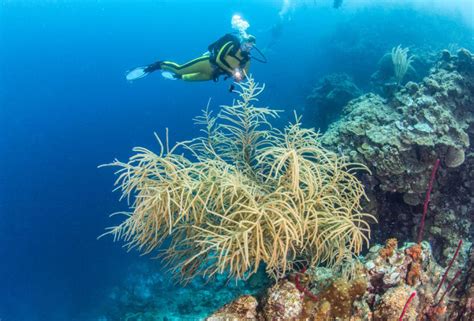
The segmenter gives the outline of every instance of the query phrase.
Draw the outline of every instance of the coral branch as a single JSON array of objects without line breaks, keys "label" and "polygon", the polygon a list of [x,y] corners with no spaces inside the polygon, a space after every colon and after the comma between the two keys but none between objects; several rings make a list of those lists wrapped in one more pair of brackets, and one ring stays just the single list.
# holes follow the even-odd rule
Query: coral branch
[{"label": "coral branch", "polygon": [[158,139],[160,146],[158,153],[139,147],[126,163],[117,160],[109,165],[118,167],[116,184],[124,198],[131,200],[130,211],[123,222],[107,232],[117,240],[125,240],[127,248],[136,248],[145,254],[161,249],[159,257],[164,259],[171,272],[185,284],[198,275],[211,278],[224,273],[228,278],[245,279],[257,272],[260,264],[266,264],[266,271],[275,279],[282,278],[290,272],[294,258],[299,257],[310,262],[311,267],[325,261],[327,266],[342,264],[342,258],[349,255],[358,255],[369,241],[370,229],[368,221],[376,218],[362,211],[361,200],[365,197],[364,186],[353,171],[366,168],[360,164],[355,164],[322,146],[319,133],[311,129],[302,128],[299,117],[282,130],[271,127],[270,119],[278,116],[278,111],[254,105],[264,88],[250,78],[238,85],[238,96],[232,105],[222,106],[215,117],[207,108],[195,122],[203,127],[204,136],[178,143],[172,149]]},{"label": "coral branch", "polygon": [[411,64],[413,61],[413,56],[408,57],[409,48],[402,48],[400,44],[399,46],[393,48],[391,54],[394,70],[394,74],[398,85],[400,85],[405,75],[409,68],[411,68]]},{"label": "coral branch", "polygon": [[306,288],[302,289],[304,290],[304,294],[309,297],[312,301],[317,301],[318,299],[318,297],[309,290]]},{"label": "coral branch", "polygon": [[445,281],[449,271],[458,255],[463,242],[462,243],[462,239],[460,239],[458,243],[458,245],[454,255],[449,264],[447,268],[435,293],[433,297],[434,301],[435,300],[441,288]]},{"label": "coral branch", "polygon": [[428,188],[425,199],[423,209],[423,213],[420,225],[420,229],[419,230],[417,243],[420,244],[423,238],[423,233],[428,206],[433,185],[436,173],[439,166],[440,161],[441,160],[437,159],[433,167],[429,183]]},{"label": "coral branch", "polygon": [[439,305],[441,303],[445,296],[451,289],[454,283],[461,273],[461,270],[458,270],[453,278],[448,285],[448,286],[442,296],[436,304],[437,305]]},{"label": "coral branch", "polygon": [[[316,301],[318,300],[318,297],[300,283],[300,275],[297,273],[295,277],[295,285],[298,290],[302,293],[310,298],[311,300]],[[305,273],[307,269],[306,267],[303,267],[300,272],[301,273]]]},{"label": "coral branch", "polygon": [[404,308],[403,309],[401,315],[400,313],[399,321],[402,321],[404,316],[405,315],[408,308],[411,302],[416,295],[416,291],[413,291],[405,304]]}]

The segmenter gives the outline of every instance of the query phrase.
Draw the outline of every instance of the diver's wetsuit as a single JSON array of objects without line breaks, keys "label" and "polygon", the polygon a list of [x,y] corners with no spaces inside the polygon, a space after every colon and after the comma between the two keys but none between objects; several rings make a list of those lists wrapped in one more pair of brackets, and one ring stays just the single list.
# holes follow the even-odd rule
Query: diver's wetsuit
[{"label": "diver's wetsuit", "polygon": [[187,81],[205,81],[212,80],[216,81],[220,75],[224,75],[231,76],[236,68],[240,68],[248,72],[250,65],[250,57],[248,53],[242,51],[237,37],[227,35],[222,38],[227,37],[228,41],[224,42],[219,48],[215,48],[209,53],[181,65],[170,61],[159,61],[148,66],[144,71],[151,72],[156,70],[160,70],[172,72],[178,78]]}]

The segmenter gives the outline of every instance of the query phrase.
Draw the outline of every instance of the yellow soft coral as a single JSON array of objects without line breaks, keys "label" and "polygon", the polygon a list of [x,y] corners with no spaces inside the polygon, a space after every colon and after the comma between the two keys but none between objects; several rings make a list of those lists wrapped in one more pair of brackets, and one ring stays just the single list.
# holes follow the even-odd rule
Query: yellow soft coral
[{"label": "yellow soft coral", "polygon": [[[300,127],[299,118],[282,131],[271,128],[268,118],[277,116],[277,112],[268,108],[253,106],[263,89],[250,78],[240,85],[240,98],[230,106],[224,106],[216,117],[206,109],[203,115],[197,118],[197,123],[203,125],[206,136],[178,144],[171,149],[158,139],[162,150],[157,154],[144,148],[134,148],[136,154],[126,163],[116,161],[109,165],[119,167],[117,184],[124,197],[133,200],[130,213],[126,213],[125,221],[106,233],[125,241],[128,247],[148,253],[157,249],[169,238],[168,246],[162,255],[172,271],[184,281],[197,275],[212,276],[226,272],[229,277],[246,278],[256,272],[261,262],[266,264],[267,272],[278,279],[292,269],[295,260],[305,258],[311,267],[322,261],[329,265],[338,264],[351,253],[359,253],[368,240],[370,229],[366,220],[373,217],[361,212],[360,199],[365,196],[362,184],[353,174],[356,169],[367,169],[362,165],[349,163],[345,158],[325,149],[320,145],[318,132]],[[188,150],[191,157],[185,156]]]}]

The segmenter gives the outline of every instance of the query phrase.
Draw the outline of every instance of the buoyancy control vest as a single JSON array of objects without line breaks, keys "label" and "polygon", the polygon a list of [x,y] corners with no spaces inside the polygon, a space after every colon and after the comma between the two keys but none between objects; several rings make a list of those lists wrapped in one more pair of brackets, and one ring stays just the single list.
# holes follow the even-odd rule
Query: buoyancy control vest
[{"label": "buoyancy control vest", "polygon": [[[240,48],[240,41],[237,35],[228,33],[223,36],[213,43],[208,46],[208,50],[210,54],[210,61],[214,64],[216,64],[216,59],[219,53],[223,46],[231,41],[234,46],[233,50],[228,54],[235,57],[236,54]],[[247,63],[250,58],[251,57],[247,54],[242,53],[243,59],[239,59],[240,61],[240,66],[243,67]]]}]

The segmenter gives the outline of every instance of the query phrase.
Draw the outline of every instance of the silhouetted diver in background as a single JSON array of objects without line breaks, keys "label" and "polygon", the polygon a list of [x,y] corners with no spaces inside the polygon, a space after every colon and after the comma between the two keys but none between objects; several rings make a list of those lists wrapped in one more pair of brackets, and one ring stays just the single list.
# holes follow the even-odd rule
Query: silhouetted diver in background
[{"label": "silhouetted diver in background", "polygon": [[[264,48],[265,50],[270,49],[279,41],[283,34],[284,26],[286,22],[291,21],[295,5],[293,1],[289,0],[284,0],[283,5],[279,13],[279,18],[277,22],[270,28],[270,40],[267,46]],[[337,9],[341,7],[343,3],[343,0],[333,0],[333,8]],[[314,1],[316,4],[316,0]]]},{"label": "silhouetted diver in background", "polygon": [[333,7],[337,9],[338,8],[342,6],[343,0],[334,0],[333,5]]}]

